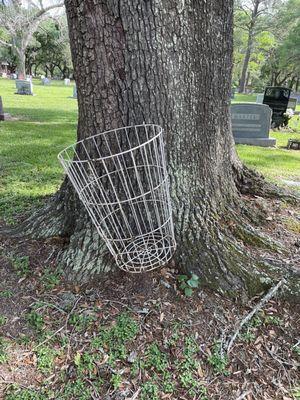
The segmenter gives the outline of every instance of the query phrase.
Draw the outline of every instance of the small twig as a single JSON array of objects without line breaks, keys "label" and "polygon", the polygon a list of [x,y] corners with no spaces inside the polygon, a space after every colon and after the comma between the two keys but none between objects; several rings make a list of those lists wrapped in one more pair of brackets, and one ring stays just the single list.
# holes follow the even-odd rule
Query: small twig
[{"label": "small twig", "polygon": [[68,322],[71,315],[74,311],[76,309],[77,305],[81,298],[81,296],[80,295],[74,304],[71,310],[68,314],[66,318],[65,323],[56,331],[42,342],[36,345],[32,350],[33,351],[34,351],[41,346],[49,341],[54,337],[60,332],[67,327]]},{"label": "small twig", "polygon": [[142,389],[138,389],[133,395],[131,399],[129,400],[136,400],[137,399],[139,394],[141,390]]},{"label": "small twig", "polygon": [[242,400],[248,395],[252,393],[252,391],[250,390],[248,391],[247,391],[241,394],[236,400]]},{"label": "small twig", "polygon": [[223,347],[225,347],[225,351],[229,352],[235,341],[240,332],[244,325],[246,325],[258,311],[260,311],[263,307],[275,294],[279,289],[285,282],[285,279],[283,278],[273,287],[268,291],[268,292],[252,310],[250,313],[249,313],[242,319],[234,333],[231,337],[227,343],[229,343]]}]

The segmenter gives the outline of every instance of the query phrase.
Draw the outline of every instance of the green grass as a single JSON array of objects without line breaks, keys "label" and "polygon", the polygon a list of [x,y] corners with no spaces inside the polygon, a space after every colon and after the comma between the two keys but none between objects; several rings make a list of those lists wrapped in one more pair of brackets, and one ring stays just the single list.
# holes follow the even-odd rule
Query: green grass
[{"label": "green grass", "polygon": [[[279,184],[282,184],[281,180],[287,180],[300,181],[300,150],[287,150],[286,147],[289,138],[295,138],[300,139],[300,117],[295,116],[289,125],[296,131],[294,132],[283,132],[271,131],[270,136],[275,138],[277,142],[277,148],[267,148],[245,145],[236,145],[239,157],[246,163],[246,165],[257,170],[271,180]],[[240,102],[256,102],[256,94],[246,95],[240,94],[236,94],[233,103]],[[300,111],[300,105],[298,105],[296,109]]]},{"label": "green grass", "polygon": [[[39,203],[45,196],[53,194],[59,187],[62,179],[63,173],[57,159],[58,152],[75,141],[77,121],[77,101],[71,97],[73,92],[72,86],[64,86],[62,82],[53,82],[51,86],[42,86],[39,81],[34,81],[34,96],[21,96],[15,94],[15,81],[0,78],[0,95],[3,101],[5,111],[11,114],[15,119],[11,121],[0,122],[0,217],[12,223],[15,215]],[[269,149],[250,146],[237,146],[239,155],[247,165],[256,169],[271,179],[300,180],[300,151],[288,151],[279,147],[286,145],[288,138],[293,137],[300,137],[300,132],[298,127],[298,133],[271,133],[278,141],[279,149]],[[237,94],[234,101],[255,101],[257,95],[243,95]]]},{"label": "green grass", "polygon": [[34,82],[34,90],[35,96],[21,96],[15,94],[15,82],[11,80],[0,79],[0,95],[3,99],[4,111],[19,119],[11,121],[0,122],[0,217],[4,218],[9,221],[13,215],[39,202],[40,199],[55,192],[59,187],[62,177],[62,170],[57,160],[57,153],[67,145],[73,142],[75,138],[77,115],[77,101],[72,98],[72,87],[64,86],[62,82],[56,82],[51,86],[42,86],[38,81]]}]

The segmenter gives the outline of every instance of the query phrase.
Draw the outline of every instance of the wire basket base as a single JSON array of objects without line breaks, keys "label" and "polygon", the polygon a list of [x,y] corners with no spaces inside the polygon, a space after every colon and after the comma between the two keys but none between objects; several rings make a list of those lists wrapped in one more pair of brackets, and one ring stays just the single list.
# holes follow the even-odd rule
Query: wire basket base
[{"label": "wire basket base", "polygon": [[170,260],[173,255],[176,245],[172,237],[170,236],[164,236],[158,233],[143,236],[132,240],[118,256],[116,260],[118,267],[127,272],[136,273],[147,272],[162,266],[166,264]]}]

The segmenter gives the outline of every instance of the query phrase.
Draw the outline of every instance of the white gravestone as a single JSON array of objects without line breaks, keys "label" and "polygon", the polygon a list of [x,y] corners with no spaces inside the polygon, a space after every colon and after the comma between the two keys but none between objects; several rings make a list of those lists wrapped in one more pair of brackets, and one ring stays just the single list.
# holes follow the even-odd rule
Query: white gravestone
[{"label": "white gravestone", "polygon": [[16,82],[16,87],[17,91],[16,94],[25,95],[33,95],[33,85],[31,81],[17,79],[15,82]]},{"label": "white gravestone", "polygon": [[76,84],[73,88],[73,98],[76,98],[77,100],[77,88]]},{"label": "white gravestone", "polygon": [[71,85],[70,84],[70,79],[66,78],[64,80],[64,84],[67,86]]},{"label": "white gravestone", "polygon": [[264,93],[259,93],[258,95],[257,93],[256,102],[256,103],[261,104],[263,103]]},{"label": "white gravestone", "polygon": [[247,144],[265,147],[276,146],[276,139],[269,138],[269,132],[271,123],[272,111],[268,105],[251,103],[241,103],[231,105],[231,114],[232,130],[235,141],[235,143],[242,144]]},{"label": "white gravestone", "polygon": [[46,77],[42,79],[42,85],[49,86],[51,84],[51,80],[48,78]]}]

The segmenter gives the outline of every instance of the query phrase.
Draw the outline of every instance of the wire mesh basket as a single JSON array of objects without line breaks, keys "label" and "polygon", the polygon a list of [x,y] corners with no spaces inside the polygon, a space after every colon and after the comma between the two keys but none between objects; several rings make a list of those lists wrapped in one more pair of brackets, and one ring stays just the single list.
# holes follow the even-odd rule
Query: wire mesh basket
[{"label": "wire mesh basket", "polygon": [[74,144],[59,153],[58,157],[63,167],[97,229],[117,263],[118,267],[126,271],[136,273],[150,271],[167,263],[173,255],[176,247],[172,217],[169,188],[169,183],[164,150],[163,135],[163,130],[160,126],[148,124],[125,127],[108,131],[89,137]]}]

